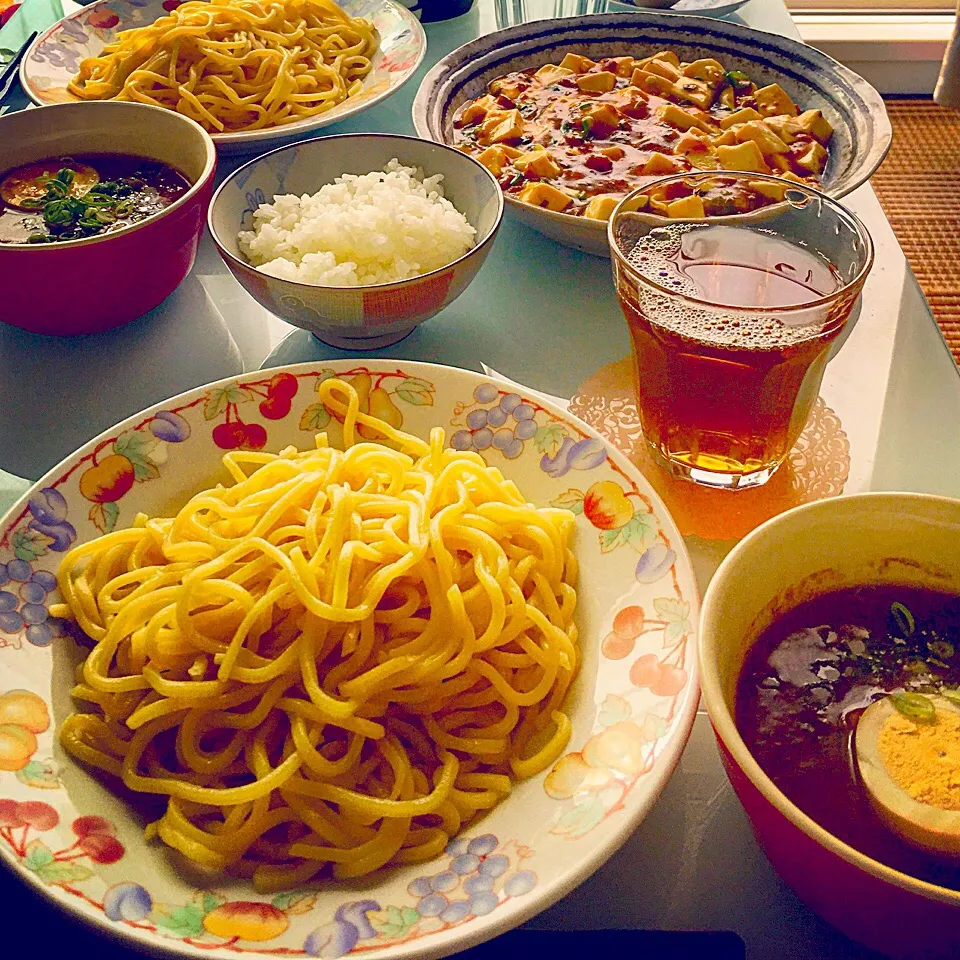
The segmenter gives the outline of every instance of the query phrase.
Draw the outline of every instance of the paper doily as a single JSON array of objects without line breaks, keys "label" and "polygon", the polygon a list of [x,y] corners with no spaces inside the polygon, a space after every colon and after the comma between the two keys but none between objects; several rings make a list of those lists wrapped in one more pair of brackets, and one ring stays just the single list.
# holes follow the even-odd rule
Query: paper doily
[{"label": "paper doily", "polygon": [[730,491],[710,488],[671,476],[654,461],[641,434],[632,377],[632,359],[628,357],[600,369],[581,385],[570,403],[570,411],[589,424],[629,457],[640,469],[665,502],[684,536],[694,535],[711,540],[733,540],[741,538],[769,518],[800,504],[840,495],[848,478],[850,463],[849,441],[836,413],[819,397],[804,430],[785,463],[764,486]]}]

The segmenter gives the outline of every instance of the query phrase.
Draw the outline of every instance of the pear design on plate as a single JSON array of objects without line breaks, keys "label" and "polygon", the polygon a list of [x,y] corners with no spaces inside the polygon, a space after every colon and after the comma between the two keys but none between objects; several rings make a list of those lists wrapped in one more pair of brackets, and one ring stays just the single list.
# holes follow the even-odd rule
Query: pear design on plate
[{"label": "pear design on plate", "polygon": [[[391,398],[388,392],[380,386],[370,392],[368,404],[368,411],[371,416],[379,418],[394,428],[399,428],[403,422],[402,414]],[[358,426],[358,433],[366,439],[371,440],[381,437],[379,432],[362,424]]]}]

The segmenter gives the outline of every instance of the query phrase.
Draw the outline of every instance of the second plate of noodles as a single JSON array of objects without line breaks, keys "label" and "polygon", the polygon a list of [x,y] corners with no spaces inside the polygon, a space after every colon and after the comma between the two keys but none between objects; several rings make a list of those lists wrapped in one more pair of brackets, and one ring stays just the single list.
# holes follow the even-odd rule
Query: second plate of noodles
[{"label": "second plate of noodles", "polygon": [[20,878],[67,910],[138,947],[183,956],[436,958],[514,927],[573,889],[632,834],[669,778],[689,733],[697,705],[695,577],[674,524],[636,467],[574,417],[536,394],[466,371],[420,363],[362,358],[257,371],[190,391],[127,419],[78,450],[36,484],[0,523],[0,859]]},{"label": "second plate of noodles", "polygon": [[72,549],[59,568],[59,585],[66,602],[50,612],[73,621],[96,644],[84,662],[74,696],[85,704],[60,727],[61,743],[72,756],[120,779],[129,790],[168,797],[165,812],[146,830],[203,867],[248,873],[259,891],[289,888],[330,871],[335,879],[362,876],[387,864],[419,863],[441,854],[456,833],[510,792],[513,780],[539,773],[559,759],[570,739],[571,723],[562,706],[580,661],[575,614],[577,561],[570,547],[575,516],[564,508],[536,507],[477,452],[452,450],[439,426],[424,441],[362,411],[354,387],[332,378],[319,385],[320,402],[343,418],[343,452],[320,433],[313,451],[228,452],[223,460],[233,482],[198,492],[170,517],[137,516],[132,524]]},{"label": "second plate of noodles", "polygon": [[231,0],[190,0],[178,4],[163,0],[101,0],[65,18],[37,39],[22,63],[21,79],[28,95],[38,103],[117,99],[166,107],[197,120],[215,139],[222,150],[241,149],[244,144],[277,141],[310,131],[353,114],[385,98],[405,82],[422,59],[426,43],[421,26],[406,9],[388,0]]}]

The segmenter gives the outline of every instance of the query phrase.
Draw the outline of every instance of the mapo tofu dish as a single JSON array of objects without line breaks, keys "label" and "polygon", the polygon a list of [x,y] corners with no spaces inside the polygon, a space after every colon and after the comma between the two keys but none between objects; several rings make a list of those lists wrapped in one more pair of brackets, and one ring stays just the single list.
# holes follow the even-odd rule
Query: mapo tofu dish
[{"label": "mapo tofu dish", "polygon": [[490,82],[487,94],[466,103],[454,118],[454,145],[478,158],[498,179],[504,191],[518,200],[551,210],[598,220],[607,220],[618,201],[632,189],[656,177],[693,171],[734,170],[770,174],[816,187],[827,163],[832,128],[819,109],[802,110],[776,82],[760,88],[740,71],[729,71],[712,57],[684,63],[669,49],[640,60],[625,56],[594,60],[568,53],[561,62],[511,73]]}]

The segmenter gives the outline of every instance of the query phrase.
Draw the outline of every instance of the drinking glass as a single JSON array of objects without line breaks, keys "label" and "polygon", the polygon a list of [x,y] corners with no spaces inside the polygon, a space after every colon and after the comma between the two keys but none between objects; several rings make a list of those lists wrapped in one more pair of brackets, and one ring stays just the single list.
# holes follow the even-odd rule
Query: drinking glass
[{"label": "drinking glass", "polygon": [[[809,418],[833,347],[843,331],[873,262],[873,243],[863,223],[840,204],[806,185],[759,174],[721,171],[670,176],[631,192],[616,208],[608,226],[614,281],[632,339],[635,381],[641,430],[656,460],[672,474],[715,488],[755,487],[766,482],[786,458]],[[659,197],[711,196],[722,209],[746,210],[745,197],[766,205],[753,210],[695,219],[672,218],[650,210],[650,189]]]}]

